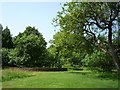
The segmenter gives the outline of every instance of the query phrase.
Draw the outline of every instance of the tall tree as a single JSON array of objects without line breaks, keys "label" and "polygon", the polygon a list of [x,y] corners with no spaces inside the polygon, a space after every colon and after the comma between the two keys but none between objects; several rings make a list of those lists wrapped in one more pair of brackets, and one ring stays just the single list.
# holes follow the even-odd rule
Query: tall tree
[{"label": "tall tree", "polygon": [[[120,3],[118,2],[93,2],[89,3],[73,2],[68,2],[67,4],[66,2],[62,8],[62,11],[58,12],[58,13],[57,17],[53,19],[53,23],[54,22],[58,25],[60,25],[60,28],[63,30],[71,32],[80,32],[79,36],[81,36],[80,38],[85,42],[89,40],[92,42],[88,44],[90,44],[96,46],[100,47],[98,48],[100,49],[111,56],[116,67],[119,72],[120,70],[120,61],[118,57],[117,50],[118,49],[115,49],[113,42],[113,32],[119,28],[117,28],[119,21],[119,16],[118,16],[120,11],[119,6],[120,8]],[[107,39],[103,41],[99,40],[98,41],[99,36],[103,35],[104,34]],[[100,44],[105,44],[105,46]]]},{"label": "tall tree", "polygon": [[12,35],[11,37],[10,28],[9,30],[7,26],[2,32],[2,47],[5,48],[9,48],[7,49],[13,48]]},{"label": "tall tree", "polygon": [[[60,60],[58,60],[61,65],[68,64],[73,66],[74,65],[80,65],[81,63],[81,59],[82,59],[84,55],[83,51],[83,49],[85,53],[87,51],[91,51],[92,50],[87,50],[91,48],[88,48],[88,46],[86,46],[86,44],[81,41],[78,35],[78,32],[74,32],[76,33],[72,32],[72,33],[64,31],[60,31],[56,33],[53,37],[52,45],[52,49],[50,50],[56,50],[52,53],[55,53],[56,57]],[[85,50],[82,48],[80,47],[82,47],[86,48],[86,50]]]},{"label": "tall tree", "polygon": [[0,25],[0,47],[2,47],[2,32],[3,28],[1,24]]},{"label": "tall tree", "polygon": [[[0,48],[2,47],[2,30],[3,28],[1,24],[0,25]],[[2,58],[2,54],[0,49],[0,58],[1,59]],[[2,61],[2,60],[0,60],[0,65],[1,67]]]}]

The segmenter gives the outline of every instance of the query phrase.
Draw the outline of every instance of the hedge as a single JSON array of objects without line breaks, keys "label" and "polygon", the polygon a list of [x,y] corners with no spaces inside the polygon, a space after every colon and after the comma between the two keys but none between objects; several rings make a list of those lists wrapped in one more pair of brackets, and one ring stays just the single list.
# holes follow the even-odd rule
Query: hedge
[{"label": "hedge", "polygon": [[35,71],[67,71],[67,68],[20,68],[24,70]]}]

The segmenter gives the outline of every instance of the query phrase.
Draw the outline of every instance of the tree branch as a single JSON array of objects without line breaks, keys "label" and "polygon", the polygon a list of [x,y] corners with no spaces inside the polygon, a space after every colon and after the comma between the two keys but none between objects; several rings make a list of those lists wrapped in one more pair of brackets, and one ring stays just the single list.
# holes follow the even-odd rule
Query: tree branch
[{"label": "tree branch", "polygon": [[101,47],[98,45],[99,49],[105,53],[111,55],[111,53],[107,50],[106,49]]},{"label": "tree branch", "polygon": [[108,28],[107,26],[103,27],[101,26],[96,17],[95,19],[96,23],[95,23],[100,29],[104,30]]},{"label": "tree branch", "polygon": [[96,37],[95,33],[94,33],[91,31],[84,29],[83,28],[84,31],[93,35],[95,41],[96,41]]}]

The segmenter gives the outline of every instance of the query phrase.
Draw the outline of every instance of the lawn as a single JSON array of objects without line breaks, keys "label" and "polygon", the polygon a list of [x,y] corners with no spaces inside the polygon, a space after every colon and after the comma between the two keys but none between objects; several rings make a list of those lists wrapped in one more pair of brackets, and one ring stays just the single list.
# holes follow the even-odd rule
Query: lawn
[{"label": "lawn", "polygon": [[117,78],[115,74],[105,74],[97,73],[90,71],[70,71],[54,72],[43,72],[29,71],[25,71],[17,69],[5,69],[1,72],[3,72],[2,79],[3,79],[2,83],[2,87],[5,88],[117,88],[118,86],[118,82]]}]

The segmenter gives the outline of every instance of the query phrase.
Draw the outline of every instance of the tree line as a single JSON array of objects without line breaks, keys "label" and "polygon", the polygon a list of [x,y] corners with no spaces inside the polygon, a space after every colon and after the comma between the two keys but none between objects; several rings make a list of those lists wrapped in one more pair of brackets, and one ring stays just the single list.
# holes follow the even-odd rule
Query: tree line
[{"label": "tree line", "polygon": [[51,45],[47,48],[46,47],[47,44],[41,33],[34,27],[28,26],[23,33],[19,33],[16,37],[12,37],[8,28],[8,27],[2,30],[2,62],[3,66],[8,66],[29,67],[57,67],[80,68],[87,67],[93,70],[104,71],[111,71],[114,69],[118,69],[116,70],[120,71],[120,30],[118,26],[119,22],[120,22],[119,15],[120,10],[119,7],[120,6],[119,2],[96,2],[91,2],[93,3],[85,2],[87,3],[79,2],[68,2],[63,5],[62,10],[58,12],[56,17],[53,20],[53,24],[56,26],[60,26],[60,31],[59,31],[54,35],[53,36],[53,40],[50,40]]}]

